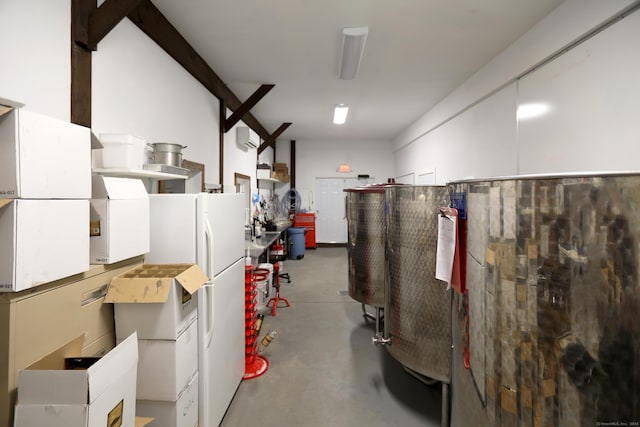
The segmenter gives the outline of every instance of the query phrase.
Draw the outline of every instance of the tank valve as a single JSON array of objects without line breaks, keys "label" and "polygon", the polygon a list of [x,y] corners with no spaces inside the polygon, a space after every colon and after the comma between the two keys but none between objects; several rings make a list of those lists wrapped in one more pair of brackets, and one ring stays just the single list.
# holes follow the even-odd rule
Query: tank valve
[{"label": "tank valve", "polygon": [[373,338],[372,336],[372,343],[375,345],[390,345],[391,343],[391,339],[382,337],[382,334],[377,333]]}]

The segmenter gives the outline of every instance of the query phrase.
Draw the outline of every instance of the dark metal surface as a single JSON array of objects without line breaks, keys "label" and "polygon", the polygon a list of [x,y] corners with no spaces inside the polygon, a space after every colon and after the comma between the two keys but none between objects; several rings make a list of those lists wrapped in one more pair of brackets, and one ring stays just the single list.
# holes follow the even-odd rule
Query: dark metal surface
[{"label": "dark metal surface", "polygon": [[394,358],[408,368],[420,374],[446,383],[450,383],[451,341],[451,291],[446,291],[446,284],[435,279],[438,215],[438,206],[442,206],[447,188],[435,186],[395,186],[386,188],[387,218],[387,237],[386,248],[387,272],[385,316],[385,332],[392,342],[386,347]]},{"label": "dark metal surface", "polygon": [[[466,340],[464,295],[455,298],[452,416],[452,426],[466,426],[471,418],[475,425],[558,426],[635,425],[640,421],[640,288],[638,271],[640,234],[640,175],[623,175],[535,177],[456,183],[451,189],[468,193],[468,229],[469,255],[468,259],[470,370],[463,368],[462,352]],[[485,342],[474,347],[474,341]]]},{"label": "dark metal surface", "polygon": [[384,264],[384,192],[354,192],[346,191],[347,203],[348,237],[349,283],[349,293],[350,297],[362,303],[379,307],[384,307],[384,279],[385,275]]}]

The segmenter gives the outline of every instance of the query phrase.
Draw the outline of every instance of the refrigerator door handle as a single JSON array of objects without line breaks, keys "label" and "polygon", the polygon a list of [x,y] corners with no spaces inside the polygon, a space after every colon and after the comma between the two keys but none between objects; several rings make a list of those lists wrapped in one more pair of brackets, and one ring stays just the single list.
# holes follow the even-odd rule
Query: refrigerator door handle
[{"label": "refrigerator door handle", "polygon": [[[199,295],[198,306],[199,311],[198,316],[203,316],[198,318],[199,336],[199,341],[203,341],[198,343],[198,356],[200,360],[198,364],[199,374],[202,379],[209,378],[209,363],[208,363],[210,343],[209,335],[208,331],[210,322],[209,319],[211,316],[208,309],[213,305],[210,297],[211,291],[211,282],[208,282],[198,290]],[[199,391],[201,398],[207,401],[210,394],[209,387],[209,382],[204,379],[199,382]],[[200,425],[208,425],[208,412],[202,408],[198,408]]]},{"label": "refrigerator door handle", "polygon": [[207,217],[205,218],[204,225],[205,231],[205,235],[207,267],[207,274],[212,284],[205,286],[206,291],[205,295],[206,319],[205,325],[206,327],[204,335],[205,338],[206,348],[209,348],[213,337],[214,322],[213,321],[214,316],[213,289],[209,289],[213,286],[213,237],[211,225]]}]

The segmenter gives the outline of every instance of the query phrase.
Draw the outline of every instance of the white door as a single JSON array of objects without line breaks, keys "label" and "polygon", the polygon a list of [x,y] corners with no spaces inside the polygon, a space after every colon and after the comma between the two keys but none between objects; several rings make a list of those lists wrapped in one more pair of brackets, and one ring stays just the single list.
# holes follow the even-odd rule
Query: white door
[{"label": "white door", "polygon": [[344,189],[363,185],[363,182],[355,178],[316,178],[315,188],[316,224],[316,241],[319,243],[347,243],[347,222],[345,212],[345,196]]},{"label": "white door", "polygon": [[198,197],[199,210],[197,214],[205,216],[198,223],[204,229],[197,235],[208,240],[205,244],[201,245],[202,256],[210,259],[206,251],[211,251],[213,265],[210,270],[204,270],[210,278],[219,274],[244,256],[244,236],[245,208],[244,195],[237,193],[224,193],[216,194],[200,193]]},{"label": "white door", "polygon": [[241,381],[245,371],[244,314],[244,260],[239,260],[220,274],[214,277],[213,284],[209,284],[199,289],[198,293],[199,365],[199,426],[204,427],[214,427],[219,425]]}]

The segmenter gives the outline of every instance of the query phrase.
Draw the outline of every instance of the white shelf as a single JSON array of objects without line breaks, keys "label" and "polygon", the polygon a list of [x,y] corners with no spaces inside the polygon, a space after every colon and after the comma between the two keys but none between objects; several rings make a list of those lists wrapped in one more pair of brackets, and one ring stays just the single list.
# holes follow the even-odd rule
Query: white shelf
[{"label": "white shelf", "polygon": [[114,168],[107,168],[103,169],[93,169],[91,172],[107,176],[126,177],[145,178],[161,180],[180,179],[184,180],[188,179],[188,176],[184,175],[148,170],[138,170]]},{"label": "white shelf", "polygon": [[270,178],[257,178],[258,181],[261,181],[275,183],[282,183],[282,181],[276,179]]}]

